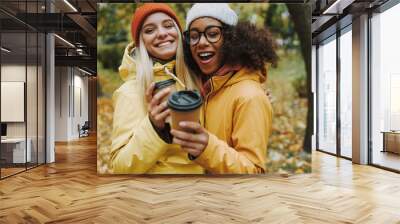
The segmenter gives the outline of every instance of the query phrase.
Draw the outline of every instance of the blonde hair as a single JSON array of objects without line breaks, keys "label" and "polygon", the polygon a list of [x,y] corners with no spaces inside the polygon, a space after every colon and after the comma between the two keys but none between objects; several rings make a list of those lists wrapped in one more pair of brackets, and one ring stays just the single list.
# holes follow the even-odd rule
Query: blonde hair
[{"label": "blonde hair", "polygon": [[[178,34],[178,45],[176,55],[176,59],[175,70],[177,74],[177,77],[185,83],[186,87],[186,89],[190,90],[194,90],[198,89],[197,85],[196,84],[196,76],[190,72],[188,68],[185,63],[184,57],[183,44],[183,40],[182,35],[179,31]],[[175,26],[177,27],[177,26],[174,21]]]},{"label": "blonde hair", "polygon": [[[145,96],[145,92],[148,87],[154,79],[153,68],[153,61],[149,55],[146,48],[141,34],[139,36],[139,46],[136,47],[136,52],[135,56],[136,64],[136,78],[139,84],[139,93],[141,94],[145,105],[146,103]],[[182,43],[183,39],[178,25],[173,21],[175,27],[178,32],[178,44],[175,56],[176,63],[175,66],[176,76],[185,84],[186,88],[190,90],[194,90],[198,89],[196,80],[195,76],[191,73],[186,65],[184,60],[183,45]]]},{"label": "blonde hair", "polygon": [[143,100],[145,96],[145,91],[150,84],[153,80],[154,77],[153,72],[153,60],[150,58],[146,48],[144,44],[143,39],[140,34],[139,41],[140,41],[139,46],[136,47],[136,52],[135,56],[136,64],[136,78],[138,82],[138,86],[139,92],[142,96]]}]

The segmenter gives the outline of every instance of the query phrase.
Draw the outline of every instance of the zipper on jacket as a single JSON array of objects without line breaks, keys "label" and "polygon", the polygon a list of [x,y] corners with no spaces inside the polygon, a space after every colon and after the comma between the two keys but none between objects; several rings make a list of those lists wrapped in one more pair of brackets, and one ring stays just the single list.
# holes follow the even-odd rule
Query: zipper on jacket
[{"label": "zipper on jacket", "polygon": [[[206,116],[205,114],[208,102],[209,97],[213,94],[215,94],[214,92],[213,79],[211,78],[215,77],[213,75],[210,79],[211,88],[208,94],[206,95],[204,105],[204,111],[203,116],[204,126],[206,129],[205,125],[206,127]],[[223,83],[219,90],[223,88],[224,88],[225,84],[238,72],[233,72],[235,73],[232,73],[230,77]]]}]

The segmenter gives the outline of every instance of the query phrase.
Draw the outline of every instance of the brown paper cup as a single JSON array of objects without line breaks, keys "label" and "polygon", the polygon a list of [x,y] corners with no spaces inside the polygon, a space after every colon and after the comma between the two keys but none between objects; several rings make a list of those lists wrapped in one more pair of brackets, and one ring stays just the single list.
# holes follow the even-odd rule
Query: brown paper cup
[{"label": "brown paper cup", "polygon": [[[161,99],[161,103],[166,102],[171,95],[172,95],[172,93],[176,92],[176,87],[175,85],[176,81],[172,79],[167,79],[169,80],[166,80],[158,82],[155,83],[155,88],[153,92],[153,96],[155,95],[163,89],[165,88],[169,88],[171,89],[170,93]],[[166,119],[166,123],[171,123],[171,118],[169,115]]]},{"label": "brown paper cup", "polygon": [[179,91],[174,93],[169,97],[168,101],[168,105],[171,111],[171,127],[174,129],[181,130],[183,129],[179,126],[179,122],[186,121],[199,122],[200,118],[200,108],[202,104],[202,100],[200,94],[195,91]]},{"label": "brown paper cup", "polygon": [[172,129],[183,130],[179,125],[179,122],[184,121],[186,121],[199,122],[200,116],[200,108],[197,108],[197,109],[190,111],[185,112],[173,110],[171,108],[171,125]]}]

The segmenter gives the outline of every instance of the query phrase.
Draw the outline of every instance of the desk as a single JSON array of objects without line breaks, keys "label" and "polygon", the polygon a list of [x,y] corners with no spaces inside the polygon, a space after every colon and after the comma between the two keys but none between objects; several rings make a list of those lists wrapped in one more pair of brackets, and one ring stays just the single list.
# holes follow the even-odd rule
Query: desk
[{"label": "desk", "polygon": [[398,154],[400,154],[400,132],[398,131],[391,131],[387,132],[380,132],[383,133],[383,152],[390,152]]},{"label": "desk", "polygon": [[[32,142],[30,138],[27,138],[28,145],[25,155],[25,138],[7,138],[5,139],[1,139],[1,153],[2,159],[5,159],[7,163],[20,163],[31,162],[31,148]],[[27,162],[26,160],[27,157]]]}]

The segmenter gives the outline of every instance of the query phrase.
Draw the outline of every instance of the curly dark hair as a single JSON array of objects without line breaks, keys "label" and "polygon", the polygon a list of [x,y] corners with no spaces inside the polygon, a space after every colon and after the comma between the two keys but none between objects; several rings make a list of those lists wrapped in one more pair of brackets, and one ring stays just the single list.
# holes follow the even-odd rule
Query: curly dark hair
[{"label": "curly dark hair", "polygon": [[[271,34],[267,28],[258,28],[254,25],[248,22],[240,22],[235,26],[230,26],[223,23],[223,35],[224,41],[221,48],[222,54],[222,64],[233,65],[241,65],[248,68],[261,71],[264,76],[266,76],[266,70],[265,63],[271,63],[274,67],[279,59],[275,51],[276,47],[275,41],[273,39]],[[190,69],[197,74],[203,74],[191,55],[190,46],[187,42],[184,42],[184,49],[185,61]]]}]

